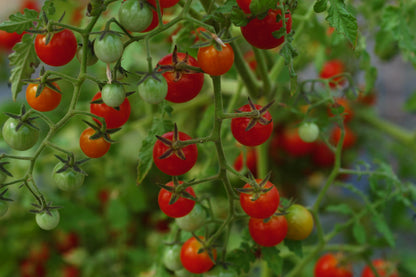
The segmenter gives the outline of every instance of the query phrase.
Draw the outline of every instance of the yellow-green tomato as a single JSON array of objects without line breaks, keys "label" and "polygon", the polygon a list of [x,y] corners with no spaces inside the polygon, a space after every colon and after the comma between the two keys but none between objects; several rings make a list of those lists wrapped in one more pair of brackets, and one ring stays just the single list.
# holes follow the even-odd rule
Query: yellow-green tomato
[{"label": "yellow-green tomato", "polygon": [[198,204],[195,204],[195,205],[191,212],[184,216],[175,219],[176,224],[184,231],[193,232],[197,230],[204,225],[206,218],[206,213],[202,206]]},{"label": "yellow-green tomato", "polygon": [[298,130],[298,134],[301,139],[305,142],[312,142],[316,140],[318,138],[319,134],[319,128],[315,123],[311,122],[306,122],[299,126]]},{"label": "yellow-green tomato", "polygon": [[314,220],[312,215],[310,211],[303,206],[298,204],[294,204],[289,207],[285,216],[287,220],[288,224],[288,230],[286,238],[294,240],[303,240],[307,238],[313,230],[314,224]]}]

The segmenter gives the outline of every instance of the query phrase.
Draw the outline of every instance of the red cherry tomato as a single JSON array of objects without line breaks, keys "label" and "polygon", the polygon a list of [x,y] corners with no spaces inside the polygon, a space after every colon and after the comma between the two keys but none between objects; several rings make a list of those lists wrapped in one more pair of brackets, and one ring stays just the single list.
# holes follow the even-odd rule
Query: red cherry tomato
[{"label": "red cherry tomato", "polygon": [[61,31],[56,33],[55,33],[51,39],[48,44],[46,41],[47,36],[43,34],[38,34],[35,39],[35,49],[36,53],[41,60],[46,64],[53,66],[62,66],[68,63],[72,60],[75,55],[77,51],[77,41],[75,36],[71,30],[65,29]]},{"label": "red cherry tomato", "polygon": [[[177,103],[181,103],[189,101],[198,95],[202,88],[204,80],[204,73],[187,73],[183,71],[179,70],[170,70],[163,73],[163,77],[166,79],[168,86],[168,90],[167,95],[165,99],[171,102]],[[187,61],[185,61],[186,53],[177,52],[177,59],[179,63],[184,61],[189,65],[196,67],[199,67],[197,60],[191,56],[188,55]],[[173,66],[173,54],[168,54],[157,63],[162,66],[165,65],[169,65]],[[179,79],[177,77],[179,73]]]},{"label": "red cherry tomato", "polygon": [[[268,181],[263,188],[272,188],[268,191],[260,194],[260,196],[256,199],[256,195],[251,193],[240,193],[240,204],[243,209],[247,215],[251,217],[258,218],[267,218],[271,216],[276,212],[280,202],[280,196],[278,191],[276,187],[272,183]],[[243,188],[253,188],[250,184],[246,183]],[[256,179],[256,182],[259,183],[263,180],[260,179]]]},{"label": "red cherry tomato", "polygon": [[[264,143],[270,136],[273,130],[273,123],[272,121],[265,125],[259,122],[258,122],[250,129],[247,132],[246,129],[252,119],[247,117],[240,117],[236,118],[233,118],[231,122],[231,130],[234,137],[237,141],[244,145],[249,146],[256,146]],[[253,110],[248,103],[237,110],[244,112],[249,112]],[[273,120],[272,119],[271,115],[267,110],[261,117],[267,121]],[[262,106],[254,104],[254,105],[257,110],[261,110]]]},{"label": "red cherry tomato", "polygon": [[23,13],[25,9],[36,10],[36,11],[40,11],[40,9],[38,1],[34,0],[26,0],[22,3],[21,10],[20,8],[21,13]]},{"label": "red cherry tomato", "polygon": [[[163,188],[159,192],[158,199],[158,203],[161,210],[168,216],[174,218],[179,218],[184,216],[190,213],[195,205],[195,201],[184,197],[179,197],[173,204],[169,204],[173,193]],[[191,187],[187,187],[185,191],[195,197],[194,191]],[[173,183],[172,181],[168,183],[165,185],[173,187]],[[179,185],[183,183],[182,181],[179,181]]]},{"label": "red cherry tomato", "polygon": [[342,257],[340,256],[329,253],[324,255],[319,259],[315,265],[314,273],[314,277],[352,277],[353,275],[350,264],[345,264],[341,262]]},{"label": "red cherry tomato", "polygon": [[333,166],[333,165],[335,161],[335,155],[333,151],[323,142],[317,142],[314,147],[312,153],[312,160],[315,165],[322,167],[328,167]]},{"label": "red cherry tomato", "polygon": [[[154,9],[152,9],[152,21],[148,27],[140,33],[147,32],[148,32],[156,28],[159,24],[159,18],[156,10],[156,6],[154,5],[149,1],[148,2],[154,6]],[[161,10],[161,14],[163,17],[163,7]]]},{"label": "red cherry tomato", "polygon": [[[126,123],[129,118],[131,110],[130,103],[127,96],[120,106],[118,110],[114,108],[108,106],[104,103],[98,104],[90,104],[90,112],[93,114],[104,118],[108,129],[112,129],[121,127]],[[99,92],[92,98],[92,102],[101,98],[101,92]],[[98,120],[95,121],[99,122]]]},{"label": "red cherry tomato", "polygon": [[234,52],[232,48],[229,44],[225,44],[225,46],[221,46],[221,50],[217,50],[214,45],[199,48],[197,56],[198,62],[201,69],[206,73],[213,76],[219,76],[224,74],[230,70],[234,62]]},{"label": "red cherry tomato", "polygon": [[278,216],[273,216],[268,219],[255,218],[251,217],[249,221],[249,231],[252,238],[256,243],[262,246],[267,247],[271,247],[276,245],[283,241],[287,234],[288,228],[288,224],[286,218],[282,214]]},{"label": "red cherry tomato", "polygon": [[294,157],[306,156],[307,155],[311,153],[314,148],[314,143],[305,142],[299,135],[298,130],[298,128],[287,127],[283,132],[280,139],[281,147],[290,155]]},{"label": "red cherry tomato", "polygon": [[[27,86],[26,92],[26,99],[29,105],[34,109],[42,112],[51,111],[58,107],[59,103],[60,105],[62,95],[60,93],[45,86],[39,95],[36,97],[37,88],[39,87],[39,84],[32,83]],[[56,83],[52,83],[56,88],[60,89]]]},{"label": "red cherry tomato", "polygon": [[21,34],[15,33],[17,32],[9,33],[3,30],[0,30],[0,49],[8,52],[12,50],[12,49],[15,45],[17,43],[20,41],[23,35],[23,33]]},{"label": "red cherry tomato", "polygon": [[250,8],[251,0],[237,0],[237,3],[240,8],[245,12],[243,13],[250,14],[251,12]]},{"label": "red cherry tomato", "polygon": [[[182,264],[189,272],[197,274],[201,274],[210,270],[214,265],[214,263],[209,256],[207,251],[205,250],[200,253],[198,253],[202,246],[202,244],[194,237],[189,238],[182,246],[180,256]],[[212,254],[215,261],[217,254],[216,249],[212,249]],[[202,240],[204,240],[204,237],[200,236],[198,237]]]},{"label": "red cherry tomato", "polygon": [[[153,151],[153,159],[157,167],[163,172],[168,175],[175,176],[184,174],[190,170],[195,164],[197,160],[198,153],[197,146],[193,144],[184,147],[180,150],[183,152],[185,159],[181,159],[176,153],[172,153],[170,156],[161,159],[160,157],[167,152],[170,148],[161,141],[157,140],[154,146]],[[178,132],[178,136],[180,141],[190,140],[192,138],[190,136],[182,132]],[[167,132],[162,137],[168,140],[173,141],[174,136],[174,132]]]},{"label": "red cherry tomato", "polygon": [[95,134],[95,130],[89,127],[89,128],[85,129],[81,135],[80,138],[80,147],[82,151],[83,151],[85,155],[91,158],[97,158],[101,157],[108,152],[108,151],[110,147],[112,145],[103,138],[93,139],[90,138]]},{"label": "red cherry tomato", "polygon": [[[381,259],[377,259],[372,262],[372,263],[380,277],[399,277],[399,275],[395,266],[395,265],[387,261]],[[376,276],[368,265],[366,265],[363,270],[361,276],[362,277],[374,277]]]},{"label": "red cherry tomato", "polygon": [[[269,10],[267,16],[262,19],[255,18],[249,21],[246,26],[241,27],[241,31],[246,41],[255,47],[262,49],[269,49],[277,47],[284,42],[284,35],[279,38],[275,38],[272,34],[282,28],[283,24],[282,20],[277,21],[277,16],[281,14],[281,10]],[[292,26],[292,18],[290,13],[285,14],[286,22],[286,32],[290,33]]]},{"label": "red cherry tomato", "polygon": [[[331,60],[326,62],[321,70],[320,75],[321,78],[328,79],[345,72],[345,67],[343,62],[339,60]],[[332,79],[329,84],[331,88],[334,88],[345,83],[345,79],[341,76]]]}]

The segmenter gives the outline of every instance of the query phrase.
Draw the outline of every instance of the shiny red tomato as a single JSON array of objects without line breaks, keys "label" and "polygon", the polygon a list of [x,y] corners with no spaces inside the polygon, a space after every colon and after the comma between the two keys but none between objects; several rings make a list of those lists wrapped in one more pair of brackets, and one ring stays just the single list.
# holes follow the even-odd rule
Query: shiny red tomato
[{"label": "shiny red tomato", "polygon": [[[381,259],[377,259],[372,262],[372,263],[380,277],[399,277],[399,275],[395,266],[395,265],[388,261]],[[368,265],[366,265],[363,270],[361,276],[362,277],[374,277],[376,276]]]},{"label": "shiny red tomato", "polygon": [[78,247],[80,243],[80,239],[78,234],[72,231],[71,232],[67,232],[60,230],[56,233],[55,242],[55,246],[59,253],[63,254]]},{"label": "shiny red tomato", "polygon": [[32,261],[28,259],[24,259],[26,260],[21,261],[19,265],[20,277],[45,277],[47,274],[46,268],[44,263],[40,263]]},{"label": "shiny red tomato", "polygon": [[17,32],[9,33],[3,30],[0,30],[0,50],[3,50],[8,52],[12,50],[12,49],[15,45],[17,43],[20,41],[23,35],[23,33],[21,34],[15,33]]},{"label": "shiny red tomato", "polygon": [[251,217],[249,221],[249,231],[252,238],[256,243],[262,246],[267,247],[271,247],[276,245],[283,241],[287,234],[288,228],[288,224],[286,218],[282,215],[275,215],[270,218],[266,220],[267,219],[255,218]]},{"label": "shiny red tomato", "polygon": [[290,155],[294,157],[306,156],[312,152],[315,144],[312,142],[306,142],[300,137],[298,132],[298,128],[287,127],[283,132],[281,135],[280,139],[281,147]]},{"label": "shiny red tomato", "polygon": [[[58,107],[59,103],[60,105],[62,94],[50,88],[45,86],[39,95],[36,97],[37,88],[38,88],[40,84],[32,83],[27,86],[26,93],[26,99],[29,105],[34,109],[42,112],[51,111]],[[59,86],[55,83],[52,84],[60,90]]]},{"label": "shiny red tomato", "polygon": [[[243,209],[245,213],[251,217],[258,218],[267,218],[271,216],[276,212],[280,202],[280,197],[279,193],[277,189],[271,182],[267,181],[267,182],[264,186],[265,189],[272,188],[266,192],[262,193],[257,198],[257,195],[252,193],[240,193],[240,204]],[[250,184],[246,183],[242,188],[253,188]],[[260,179],[255,179],[258,184],[263,181]]]},{"label": "shiny red tomato", "polygon": [[324,255],[319,259],[315,265],[314,273],[314,277],[352,277],[353,275],[351,268],[351,265],[342,261],[342,256],[330,253]]},{"label": "shiny red tomato", "polygon": [[[237,141],[244,145],[249,146],[256,146],[264,143],[271,136],[273,129],[273,124],[271,114],[266,110],[261,116],[261,118],[270,123],[264,124],[259,121],[258,120],[252,129],[246,130],[249,125],[251,121],[256,119],[247,117],[243,117],[233,118],[231,122],[231,130],[234,137]],[[244,112],[248,112],[253,111],[252,107],[248,103],[237,110]],[[261,110],[263,107],[259,105],[255,104],[254,105],[257,110]]]},{"label": "shiny red tomato", "polygon": [[103,138],[93,139],[90,138],[97,132],[92,128],[90,127],[83,131],[80,137],[80,142],[79,140],[81,150],[83,151],[85,155],[91,158],[97,158],[101,157],[108,152],[108,151],[110,147],[112,145]]},{"label": "shiny red tomato", "polygon": [[217,50],[215,46],[213,45],[208,46],[199,48],[197,56],[198,62],[201,69],[206,73],[213,76],[219,76],[224,74],[230,70],[234,62],[234,52],[232,48],[228,43],[223,46],[221,46],[221,50]]},{"label": "shiny red tomato", "polygon": [[163,73],[163,77],[166,79],[168,86],[168,90],[167,95],[165,99],[171,102],[177,103],[181,103],[186,102],[191,100],[198,95],[202,88],[204,80],[204,73],[189,73],[185,70],[175,67],[184,62],[189,65],[196,67],[199,67],[198,61],[194,58],[184,53],[178,52],[176,58],[178,59],[174,63],[173,54],[169,54],[162,58],[158,63],[158,65],[163,66],[170,66],[170,69]]},{"label": "shiny red tomato", "polygon": [[[349,148],[355,145],[356,143],[357,137],[355,133],[350,128],[345,125],[344,126],[344,138],[342,148],[345,149]],[[341,130],[342,130],[339,126],[335,126],[332,131],[331,133],[330,140],[332,144],[337,145],[341,137]]]},{"label": "shiny red tomato", "polygon": [[[173,204],[169,204],[172,197],[172,192],[171,192],[163,188],[159,191],[158,198],[158,203],[161,210],[168,216],[174,218],[179,218],[184,216],[190,213],[195,205],[195,201],[181,196]],[[195,197],[194,191],[191,186],[185,189],[186,192]],[[167,186],[173,187],[173,181],[166,183],[166,187]],[[179,185],[183,183],[182,181],[179,181]]]},{"label": "shiny red tomato", "polygon": [[46,64],[53,66],[62,66],[68,63],[72,60],[75,55],[77,51],[77,42],[76,38],[74,34],[71,30],[65,29],[61,31],[54,34],[48,44],[46,41],[46,35],[42,34],[38,34],[35,39],[35,49],[36,53],[40,59],[42,61]]},{"label": "shiny red tomato", "polygon": [[[209,256],[207,251],[205,249],[200,253],[198,253],[202,246],[202,244],[194,237],[189,238],[182,246],[180,256],[182,264],[189,272],[197,274],[201,274],[210,270],[214,265],[214,263]],[[217,254],[216,249],[212,249],[212,254],[215,261]],[[203,242],[204,236],[198,236]]]},{"label": "shiny red tomato", "polygon": [[[345,72],[345,67],[343,62],[339,60],[331,60],[326,62],[321,70],[320,75],[321,78],[328,79]],[[332,79],[329,83],[330,87],[334,88],[345,83],[345,79],[341,76]]]},{"label": "shiny red tomato", "polygon": [[[108,106],[104,103],[96,104],[90,103],[90,112],[93,114],[104,118],[108,129],[112,129],[121,127],[126,123],[129,118],[131,110],[130,103],[127,96],[121,105],[120,105],[118,110],[114,108]],[[92,102],[101,98],[101,92],[99,92],[92,98]],[[98,120],[95,121],[99,122]]]},{"label": "shiny red tomato", "polygon": [[[275,38],[273,34],[281,28],[282,28],[283,24],[282,20],[277,21],[277,16],[281,14],[281,10],[269,10],[267,16],[262,19],[254,18],[248,22],[246,26],[241,27],[241,31],[246,41],[255,47],[262,49],[269,49],[277,47],[284,42],[284,36],[278,37],[280,38]],[[286,23],[286,32],[290,33],[292,26],[292,18],[290,12],[285,15]]]}]

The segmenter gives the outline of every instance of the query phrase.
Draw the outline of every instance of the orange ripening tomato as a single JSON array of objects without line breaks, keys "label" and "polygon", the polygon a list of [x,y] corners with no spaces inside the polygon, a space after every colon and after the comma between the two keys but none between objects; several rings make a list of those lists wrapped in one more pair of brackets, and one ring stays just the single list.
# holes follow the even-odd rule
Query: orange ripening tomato
[{"label": "orange ripening tomato", "polygon": [[208,46],[199,48],[197,56],[199,67],[206,73],[213,76],[219,76],[224,74],[230,70],[234,62],[234,52],[232,48],[229,44],[225,44],[224,46],[220,46],[222,50],[217,50],[215,46],[213,45]]},{"label": "orange ripening tomato", "polygon": [[329,82],[330,87],[332,88],[336,88],[336,87],[344,84],[345,82],[345,78],[341,76],[333,78],[334,76],[341,74],[345,72],[345,67],[343,62],[339,60],[331,60],[326,62],[321,70],[320,74],[320,78],[327,79],[334,78]]},{"label": "orange ripening tomato", "polygon": [[[62,94],[50,88],[45,86],[42,90],[40,94],[36,97],[36,92],[40,84],[32,83],[27,86],[26,92],[26,99],[29,105],[34,109],[42,112],[51,111],[58,107],[59,103],[60,105]],[[53,83],[53,86],[60,90],[59,86],[55,83]]]},{"label": "orange ripening tomato", "polygon": [[85,129],[81,135],[80,138],[80,147],[82,151],[83,151],[85,155],[91,158],[97,158],[101,157],[108,152],[109,148],[110,148],[111,144],[108,142],[102,137],[101,137],[97,139],[91,139],[91,138],[95,133],[96,132],[93,128],[89,127],[90,128]]}]

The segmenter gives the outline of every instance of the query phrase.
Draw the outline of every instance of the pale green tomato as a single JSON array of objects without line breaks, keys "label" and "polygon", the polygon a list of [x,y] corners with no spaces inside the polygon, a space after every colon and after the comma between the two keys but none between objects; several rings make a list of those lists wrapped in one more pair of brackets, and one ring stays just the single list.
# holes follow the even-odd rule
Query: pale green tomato
[{"label": "pale green tomato", "polygon": [[150,77],[145,80],[138,86],[138,90],[139,94],[144,101],[151,104],[157,104],[161,102],[165,99],[166,96],[168,91],[168,87],[166,79],[162,76],[159,76],[158,81],[154,78]]},{"label": "pale green tomato", "polygon": [[172,270],[170,271],[175,271],[179,270],[183,268],[180,258],[181,246],[176,244],[171,247],[166,247],[163,256],[163,263],[167,269]]},{"label": "pale green tomato", "polygon": [[318,138],[319,134],[319,128],[315,123],[311,122],[310,123],[306,122],[299,126],[298,131],[299,137],[305,142],[312,142],[316,140]]},{"label": "pale green tomato", "polygon": [[39,131],[36,129],[24,123],[19,129],[16,129],[19,123],[19,119],[9,118],[4,124],[2,129],[2,133],[4,141],[12,148],[16,150],[20,150],[21,151],[29,149],[35,145],[38,139],[39,135]]},{"label": "pale green tomato", "polygon": [[105,63],[110,63],[115,62],[120,59],[123,53],[124,48],[123,43],[120,37],[113,33],[106,33],[103,38],[100,37],[95,40],[94,45],[94,51],[97,58]]},{"label": "pale green tomato", "polygon": [[192,232],[197,230],[204,225],[206,218],[206,213],[202,206],[198,204],[195,204],[195,205],[191,212],[188,214],[182,217],[178,218],[175,219],[176,223],[179,227],[180,228],[185,231]]},{"label": "pale green tomato", "polygon": [[46,230],[51,230],[55,228],[59,223],[60,219],[60,215],[58,210],[56,209],[54,209],[49,212],[51,213],[49,216],[49,214],[45,212],[39,213],[36,214],[36,222],[41,229]]},{"label": "pale green tomato", "polygon": [[153,14],[152,10],[149,5],[146,1],[130,0],[126,0],[120,7],[118,13],[118,17],[120,22],[123,27],[130,31],[135,32],[139,32],[143,31],[147,29],[151,23],[153,19]]},{"label": "pale green tomato", "polygon": [[106,84],[102,89],[102,99],[104,103],[108,106],[113,107],[119,107],[124,101],[126,97],[126,94],[124,89],[122,85],[118,84]]}]

